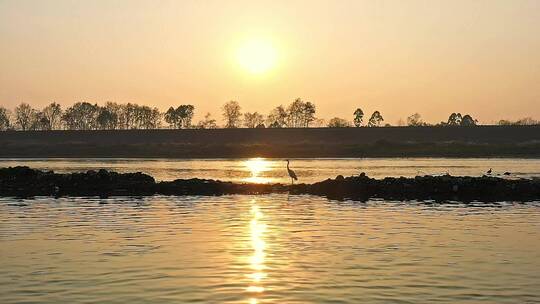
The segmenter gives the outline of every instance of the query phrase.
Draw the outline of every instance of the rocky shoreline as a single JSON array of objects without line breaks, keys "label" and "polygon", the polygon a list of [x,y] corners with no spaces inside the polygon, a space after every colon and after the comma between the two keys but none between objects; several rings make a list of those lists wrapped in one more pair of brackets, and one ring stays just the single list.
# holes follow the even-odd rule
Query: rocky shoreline
[{"label": "rocky shoreline", "polygon": [[344,199],[365,200],[376,198],[394,200],[477,201],[485,202],[502,201],[529,201],[540,200],[540,179],[507,179],[485,176],[480,177],[438,176],[418,176],[414,178],[395,178],[373,179],[364,174],[348,177],[341,176],[312,184],[299,184],[295,185],[240,183],[198,179],[180,179],[173,181],[156,182],[154,178],[142,173],[120,173],[103,170],[64,174],[33,169],[26,167],[11,167],[9,168],[0,168],[0,196],[6,197],[61,196],[97,196],[101,197],[118,196],[183,195],[203,195],[207,196],[237,194],[260,194],[281,193],[317,195],[340,200]]}]

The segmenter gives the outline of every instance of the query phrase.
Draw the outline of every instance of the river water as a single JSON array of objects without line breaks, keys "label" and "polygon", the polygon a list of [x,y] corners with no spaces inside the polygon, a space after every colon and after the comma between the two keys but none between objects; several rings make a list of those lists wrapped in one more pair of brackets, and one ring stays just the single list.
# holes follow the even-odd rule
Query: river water
[{"label": "river water", "polygon": [[[0,303],[365,303],[540,303],[540,202],[482,204],[399,202],[378,200],[365,202],[333,201],[318,197],[280,194],[255,196],[189,197],[172,196],[93,198],[59,198],[38,197],[33,199],[0,198]],[[175,160],[88,160],[78,162],[74,160],[3,160],[0,166],[23,164],[62,171],[94,169],[103,167],[123,171],[143,171],[165,179],[196,176],[203,171],[211,178],[227,177],[231,180],[266,182],[270,180],[287,181],[281,160],[252,159],[248,160],[179,161]],[[394,175],[415,175],[417,169],[436,175],[447,170],[481,175],[486,167],[493,167],[494,172],[508,171],[531,176],[540,171],[537,160],[475,160],[407,159],[394,161],[395,171],[391,167],[392,160],[291,160],[302,181],[318,180],[341,174],[347,175],[362,170],[373,176],[381,176],[391,171]],[[219,163],[229,166],[221,169],[215,167]],[[184,172],[188,165],[192,168],[191,174]]]},{"label": "river water", "polygon": [[[241,182],[286,183],[290,182],[286,169],[286,160],[280,159],[249,158],[251,159],[111,159],[0,159],[0,167],[24,165],[39,169],[52,170],[59,172],[68,172],[94,170],[102,168],[119,172],[141,172],[149,174],[159,180],[172,180],[180,178],[202,178]],[[540,159],[470,158],[369,158],[365,159],[291,159],[290,165],[299,178],[299,182],[311,183],[334,177],[339,174],[344,176],[357,175],[364,171],[369,177],[382,178],[388,176],[397,177],[401,176],[410,177],[429,174],[440,175],[444,174],[477,176],[484,175],[491,167],[494,175],[500,175],[506,172],[512,173],[511,177],[540,177]]]}]

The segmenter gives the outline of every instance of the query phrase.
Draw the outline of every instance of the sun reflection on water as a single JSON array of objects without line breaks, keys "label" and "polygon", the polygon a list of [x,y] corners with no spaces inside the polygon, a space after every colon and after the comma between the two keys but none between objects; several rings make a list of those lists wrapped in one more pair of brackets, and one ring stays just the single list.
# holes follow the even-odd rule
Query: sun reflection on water
[{"label": "sun reflection on water", "polygon": [[271,181],[271,179],[266,177],[261,176],[262,173],[272,170],[270,166],[270,162],[262,158],[253,158],[244,162],[244,165],[251,175],[249,178],[245,178],[244,181],[254,183],[267,183]]},{"label": "sun reflection on water", "polygon": [[246,289],[247,292],[255,294],[250,298],[249,303],[258,303],[257,295],[265,291],[265,289],[262,285],[262,280],[268,276],[264,271],[265,269],[264,261],[265,263],[265,254],[266,244],[264,237],[267,228],[266,224],[261,222],[263,215],[260,209],[254,201],[252,201],[252,207],[250,212],[252,216],[249,227],[251,242],[251,246],[253,250],[252,254],[249,258],[249,264],[252,272],[246,275],[251,280],[249,285]]}]

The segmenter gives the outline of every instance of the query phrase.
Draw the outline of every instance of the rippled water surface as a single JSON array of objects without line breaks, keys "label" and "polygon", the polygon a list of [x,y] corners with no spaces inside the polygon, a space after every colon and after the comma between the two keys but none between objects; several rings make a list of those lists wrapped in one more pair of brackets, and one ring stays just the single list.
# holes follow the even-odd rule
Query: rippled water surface
[{"label": "rippled water surface", "polygon": [[103,200],[95,198],[37,198],[33,200],[0,198],[0,303],[475,303],[540,303],[540,203],[498,204],[483,207],[458,204],[436,205],[375,201],[365,203],[329,201],[323,198],[308,196],[267,195],[260,196],[114,198]]},{"label": "rippled water surface", "polygon": [[[286,163],[284,159],[272,159],[253,158],[249,159],[208,159],[204,160],[196,159],[0,159],[0,167],[26,165],[35,168],[66,172],[94,170],[103,168],[120,172],[142,172],[152,175],[158,180],[172,180],[180,178],[198,178],[215,179],[240,182],[261,182],[265,183],[282,182],[290,182],[286,169]],[[436,175],[445,174],[479,176],[486,173],[489,168],[493,168],[493,175],[501,175],[507,171],[511,173],[511,178],[518,177],[540,177],[540,159],[498,159],[478,158],[474,159],[434,158],[370,158],[366,159],[291,159],[291,167],[299,177],[299,182],[308,183],[316,182],[329,178],[334,178],[339,174],[346,176],[355,175],[364,172],[371,177],[382,178],[388,176],[411,176],[431,174]]]}]

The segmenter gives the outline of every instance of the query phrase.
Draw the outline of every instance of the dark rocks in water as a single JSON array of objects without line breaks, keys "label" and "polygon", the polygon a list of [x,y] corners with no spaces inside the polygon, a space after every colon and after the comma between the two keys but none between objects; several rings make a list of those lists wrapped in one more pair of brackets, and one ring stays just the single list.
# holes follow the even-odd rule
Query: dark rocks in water
[{"label": "dark rocks in water", "polygon": [[127,173],[121,174],[104,170],[94,171],[90,170],[85,173],[75,173],[61,174],[50,171],[43,171],[32,169],[28,167],[0,168],[0,196],[20,196],[24,197],[35,196],[61,196],[65,195],[76,196],[100,196],[104,197],[112,195],[150,195],[154,194],[155,181],[153,177],[139,172],[135,173]]},{"label": "dark rocks in water", "polygon": [[413,178],[389,177],[382,179],[373,179],[365,175],[346,177],[339,175],[335,178],[312,184],[297,184],[293,185],[238,183],[199,179],[181,179],[156,183],[153,177],[142,173],[119,173],[103,170],[61,174],[50,171],[42,171],[24,167],[15,167],[11,168],[0,168],[0,196],[15,196],[20,197],[43,196],[98,196],[102,197],[115,196],[135,196],[161,194],[166,195],[207,195],[283,193],[320,195],[333,199],[343,199],[366,200],[372,198],[378,198],[394,200],[426,200],[487,201],[527,201],[540,199],[540,179],[506,179],[488,176],[476,177],[460,177],[447,175],[439,176],[417,176]]},{"label": "dark rocks in water", "polygon": [[465,176],[461,177],[447,175],[441,176],[428,176],[410,178],[398,177],[400,178],[388,177],[380,180],[361,176],[353,176],[342,179],[328,180],[312,184],[302,188],[291,186],[290,193],[322,195],[332,199],[347,199],[366,200],[372,198],[378,198],[394,200],[424,200],[489,201],[527,201],[540,199],[540,180],[524,179],[511,180],[488,176],[476,177]]},{"label": "dark rocks in water", "polygon": [[280,184],[266,184],[244,183],[237,183],[200,179],[195,178],[193,179],[179,179],[172,181],[162,182],[156,183],[156,194],[171,195],[215,195],[238,194],[259,194],[280,193],[285,192],[289,189],[287,186]]},{"label": "dark rocks in water", "polygon": [[112,172],[102,169],[98,171],[90,170],[86,172],[59,174],[51,171],[47,172],[25,167],[12,167],[8,168],[0,168],[0,196],[14,196],[21,197],[44,196],[95,196],[106,197],[110,196],[151,195],[157,194],[172,195],[213,195],[236,194],[262,194],[286,192],[289,187],[279,184],[247,184],[198,179],[180,179],[173,181],[156,183],[153,177],[139,172],[135,173],[120,173]]}]

